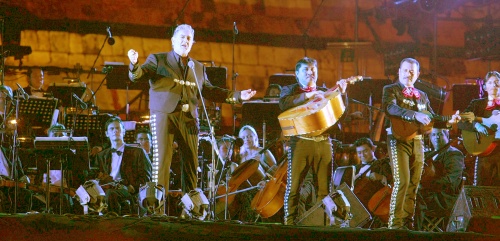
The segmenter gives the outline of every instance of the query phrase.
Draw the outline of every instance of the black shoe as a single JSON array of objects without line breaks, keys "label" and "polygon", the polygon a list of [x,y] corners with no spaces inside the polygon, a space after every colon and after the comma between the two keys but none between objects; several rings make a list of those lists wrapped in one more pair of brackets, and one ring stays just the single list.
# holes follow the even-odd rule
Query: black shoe
[{"label": "black shoe", "polygon": [[415,230],[414,221],[413,219],[406,219],[405,222],[404,227],[405,227],[409,230],[415,231],[413,230]]}]

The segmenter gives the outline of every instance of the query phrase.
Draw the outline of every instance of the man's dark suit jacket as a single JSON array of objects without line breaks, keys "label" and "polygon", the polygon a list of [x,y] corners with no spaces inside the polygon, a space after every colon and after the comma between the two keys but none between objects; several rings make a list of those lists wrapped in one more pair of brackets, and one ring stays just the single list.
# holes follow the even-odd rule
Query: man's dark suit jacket
[{"label": "man's dark suit jacket", "polygon": [[[138,192],[140,185],[144,184],[151,181],[152,177],[152,167],[151,163],[144,150],[141,148],[125,145],[124,151],[122,154],[122,160],[120,168],[120,174],[122,179],[122,183],[127,186],[133,186],[136,192]],[[111,169],[112,155],[111,150],[112,149],[108,148],[97,154],[96,158],[99,168],[99,172],[108,175],[111,173]]]},{"label": "man's dark suit jacket", "polygon": [[240,94],[239,90],[235,92],[214,86],[210,83],[206,75],[205,66],[199,62],[191,58],[188,59],[194,62],[194,71],[196,74],[196,79],[191,68],[187,67],[187,76],[184,80],[184,74],[178,62],[178,55],[173,51],[154,54],[149,55],[145,63],[139,67],[131,64],[130,67],[129,78],[133,81],[142,81],[149,80],[150,88],[149,92],[150,96],[149,107],[151,111],[167,113],[172,113],[175,109],[181,99],[184,88],[187,92],[191,115],[196,119],[198,116],[198,102],[199,96],[197,87],[182,85],[180,81],[188,81],[193,84],[197,81],[197,86],[201,87],[203,97],[214,102],[225,103],[232,103],[241,102]]},{"label": "man's dark suit jacket", "polygon": [[[372,161],[369,165],[371,165],[370,169],[371,171],[381,175],[385,176],[388,184],[392,184],[393,178],[392,171],[389,158],[385,158],[381,159],[377,159]],[[360,170],[361,169],[363,165],[362,164],[358,164],[357,166],[356,164],[356,174],[359,174]],[[366,173],[367,171],[363,172]]]}]

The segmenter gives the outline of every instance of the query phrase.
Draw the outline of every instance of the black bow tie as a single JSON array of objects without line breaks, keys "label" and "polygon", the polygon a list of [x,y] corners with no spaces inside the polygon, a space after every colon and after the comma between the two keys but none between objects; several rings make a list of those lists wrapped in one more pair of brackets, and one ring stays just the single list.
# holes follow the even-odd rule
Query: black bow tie
[{"label": "black bow tie", "polygon": [[117,151],[117,149],[113,148],[111,148],[111,153],[117,153],[118,156],[120,156],[124,153],[121,151]]}]

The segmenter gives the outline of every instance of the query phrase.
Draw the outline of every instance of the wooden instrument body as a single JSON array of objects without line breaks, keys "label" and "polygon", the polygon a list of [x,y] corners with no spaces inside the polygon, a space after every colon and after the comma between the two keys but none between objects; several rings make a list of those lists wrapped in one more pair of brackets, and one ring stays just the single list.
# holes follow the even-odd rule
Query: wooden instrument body
[{"label": "wooden instrument body", "polygon": [[314,99],[304,104],[287,110],[281,113],[278,118],[284,136],[293,136],[306,134],[312,136],[320,135],[330,127],[334,125],[342,116],[346,109],[346,107],[342,99],[342,96],[339,88],[329,90],[324,94],[325,98],[318,99]]},{"label": "wooden instrument body", "polygon": [[256,211],[261,217],[266,218],[270,217],[277,213],[281,208],[284,204],[284,199],[286,188],[287,173],[288,165],[288,161],[283,161],[278,167],[274,175],[269,182],[266,183],[265,187],[258,192],[253,199],[251,203],[252,209]]},{"label": "wooden instrument body", "polygon": [[[248,180],[251,177],[258,171],[260,163],[258,160],[252,159],[242,163],[242,164],[238,166],[232,174],[230,179],[227,185],[227,191],[225,186],[219,186],[216,193],[217,196],[223,196],[229,194],[238,190],[241,184]],[[215,211],[216,215],[223,213],[225,209],[226,203],[226,197],[221,197],[216,200]],[[227,204],[228,206],[232,204],[235,198],[235,195],[227,195]]]},{"label": "wooden instrument body", "polygon": [[374,181],[370,180],[368,177],[364,176],[364,175],[357,179],[355,183],[353,192],[362,204],[366,207],[368,206],[368,203],[372,196],[379,190],[385,186],[379,181],[378,180]]},{"label": "wooden instrument body", "polygon": [[[303,135],[316,136],[321,134],[340,120],[346,109],[342,96],[341,87],[338,85],[323,92],[323,98],[316,98],[309,101],[302,105],[291,108],[281,113],[278,117],[279,122],[284,136],[290,136]],[[353,76],[346,79],[347,83],[353,83],[364,80],[362,76]]]},{"label": "wooden instrument body", "polygon": [[397,116],[391,116],[389,117],[391,124],[391,128],[392,134],[396,139],[406,141],[413,139],[416,135],[421,134],[429,134],[432,130],[434,122],[432,121],[427,125],[420,124],[416,121],[408,121],[404,120]]},{"label": "wooden instrument body", "polygon": [[386,186],[385,186],[380,189],[372,196],[368,202],[368,208],[371,213],[376,216],[379,217],[382,222],[387,223],[388,223],[389,218],[390,206],[390,199],[393,191],[392,187]]},{"label": "wooden instrument body", "polygon": [[488,136],[472,131],[462,130],[462,134],[463,142],[464,146],[468,153],[474,156],[478,156],[482,157],[490,155],[497,146],[497,142],[495,142],[495,133],[489,129]]}]

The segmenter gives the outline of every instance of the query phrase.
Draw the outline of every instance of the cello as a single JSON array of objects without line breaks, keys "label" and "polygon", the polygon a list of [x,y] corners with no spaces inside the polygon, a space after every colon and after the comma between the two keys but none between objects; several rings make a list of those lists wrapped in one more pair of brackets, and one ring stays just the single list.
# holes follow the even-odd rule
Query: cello
[{"label": "cello", "polygon": [[388,223],[389,218],[390,204],[390,200],[393,189],[391,186],[385,186],[380,189],[372,196],[368,202],[368,209],[371,213],[380,218],[381,222]]},{"label": "cello", "polygon": [[[254,159],[249,160],[244,162],[236,168],[226,186],[219,186],[216,193],[217,198],[215,206],[215,210],[216,216],[224,212],[226,205],[231,205],[235,199],[235,195],[232,193],[238,190],[240,186],[257,172],[259,168],[260,162]],[[227,194],[227,203],[225,197]]]},{"label": "cello", "polygon": [[286,185],[288,164],[288,160],[286,160],[281,162],[277,168],[275,173],[268,183],[266,183],[265,187],[258,192],[253,199],[251,203],[251,208],[255,211],[263,218],[267,218],[272,216],[278,212],[284,204],[284,197],[286,189]]}]

